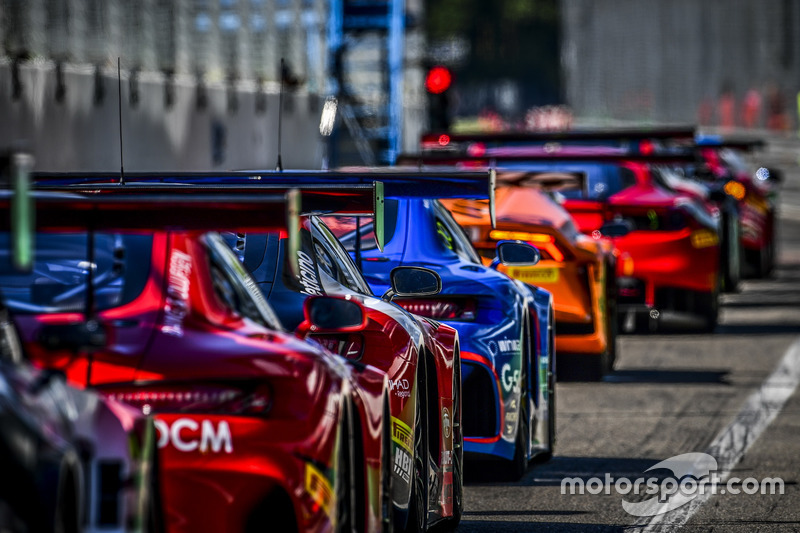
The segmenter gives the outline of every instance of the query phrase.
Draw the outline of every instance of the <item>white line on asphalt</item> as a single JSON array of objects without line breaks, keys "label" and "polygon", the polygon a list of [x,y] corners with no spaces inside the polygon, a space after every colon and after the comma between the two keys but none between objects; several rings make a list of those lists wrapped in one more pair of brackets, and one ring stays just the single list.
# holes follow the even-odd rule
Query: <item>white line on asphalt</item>
[{"label": "white line on asphalt", "polygon": [[[718,474],[721,480],[726,480],[734,467],[753,443],[776,417],[800,383],[800,339],[797,339],[790,347],[775,370],[755,393],[751,395],[735,418],[712,442],[704,452],[716,458],[718,464]],[[685,524],[711,496],[711,492],[705,492],[696,497],[688,503],[674,510],[653,516],[640,518],[629,529],[643,532],[666,531],[675,531]],[[661,507],[662,513],[669,504],[669,500]]]}]

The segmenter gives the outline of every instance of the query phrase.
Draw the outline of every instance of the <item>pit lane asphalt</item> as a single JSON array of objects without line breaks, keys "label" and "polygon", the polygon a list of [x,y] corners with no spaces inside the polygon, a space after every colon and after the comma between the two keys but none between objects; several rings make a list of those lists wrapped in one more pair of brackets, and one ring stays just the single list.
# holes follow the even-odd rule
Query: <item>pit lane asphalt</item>
[{"label": "pit lane asphalt", "polygon": [[[724,296],[720,324],[713,334],[643,334],[621,336],[616,370],[600,383],[557,383],[557,451],[549,463],[532,465],[521,481],[514,483],[490,482],[470,471],[470,464],[465,465],[465,511],[458,532],[551,531],[640,531],[635,518],[623,511],[620,494],[561,495],[561,480],[566,477],[625,477],[635,480],[654,464],[679,454],[705,451],[715,438],[739,414],[749,396],[761,386],[800,335],[800,219],[794,215],[800,207],[800,171],[793,167],[784,188],[791,207],[780,221],[778,265],[770,280],[746,280],[737,294]],[[784,495],[714,495],[691,516],[681,531],[800,531],[800,392],[798,388],[732,471],[731,476],[756,478],[779,477],[784,480]],[[674,527],[665,526],[655,531],[672,531]]]}]

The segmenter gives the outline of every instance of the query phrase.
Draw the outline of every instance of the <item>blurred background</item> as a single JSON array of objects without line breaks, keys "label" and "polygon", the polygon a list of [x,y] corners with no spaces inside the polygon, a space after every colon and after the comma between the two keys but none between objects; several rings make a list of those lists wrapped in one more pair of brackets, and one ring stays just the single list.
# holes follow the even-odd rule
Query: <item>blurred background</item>
[{"label": "blurred background", "polygon": [[122,143],[126,170],[274,168],[280,146],[285,168],[317,168],[328,165],[392,163],[399,152],[416,150],[420,133],[428,130],[505,129],[557,130],[580,125],[694,123],[711,130],[758,130],[796,139],[800,93],[800,0],[434,0],[0,0],[0,146],[31,150],[40,170],[118,170]]}]

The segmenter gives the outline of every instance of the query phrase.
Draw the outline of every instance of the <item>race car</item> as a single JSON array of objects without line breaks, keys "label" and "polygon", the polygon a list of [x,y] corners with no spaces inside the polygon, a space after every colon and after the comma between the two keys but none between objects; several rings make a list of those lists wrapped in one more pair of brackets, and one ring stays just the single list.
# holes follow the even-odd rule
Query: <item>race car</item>
[{"label": "race car", "polygon": [[[250,232],[228,233],[229,242],[246,268],[250,270],[258,287],[287,327],[294,328],[304,320],[304,302],[312,295],[337,295],[362,304],[368,316],[366,327],[358,332],[310,331],[312,336],[356,365],[371,365],[387,372],[391,389],[389,407],[391,417],[394,518],[398,528],[413,531],[424,530],[436,523],[458,524],[462,509],[462,445],[459,365],[460,355],[458,334],[448,326],[421,319],[382,299],[375,297],[345,251],[324,225],[316,217],[304,217],[298,236],[258,224],[256,216],[250,222]],[[375,177],[367,174],[362,181],[341,174],[321,172],[291,172],[281,173],[249,171],[245,173],[193,175],[126,175],[126,185],[152,186],[156,190],[171,183],[188,191],[191,183],[206,191],[214,191],[223,196],[241,186],[249,190],[267,192],[292,186],[304,186],[304,202],[327,186],[339,204],[339,208],[325,196],[314,197],[315,203],[307,208],[308,213],[358,213],[365,206],[342,197],[336,190],[346,186],[382,189],[382,182],[374,186]],[[410,290],[427,280],[435,290],[440,281],[436,274],[416,268],[407,268],[394,275],[400,283],[406,278],[404,294],[427,295],[428,291]],[[370,215],[382,219],[382,196],[377,195],[367,207]],[[92,188],[114,179],[101,175],[91,175],[84,179]],[[61,175],[39,176],[51,183],[65,180]],[[383,241],[380,229],[375,232],[378,242]],[[404,186],[398,179],[392,186]]]},{"label": "race car", "polygon": [[775,233],[777,202],[777,191],[781,174],[773,169],[762,167],[754,171],[741,154],[763,146],[761,141],[735,140],[706,135],[697,137],[695,149],[701,158],[701,165],[697,165],[689,175],[722,192],[717,196],[734,198],[738,207],[740,240],[743,251],[744,264],[748,274],[757,277],[767,277],[774,267],[776,251],[776,237]]},{"label": "race car", "polygon": [[[543,147],[486,148],[482,155],[469,158],[473,164],[493,164],[503,171],[526,172],[528,177],[515,185],[533,186],[556,194],[563,206],[573,217],[580,231],[597,239],[608,236],[619,251],[616,267],[617,299],[621,326],[628,331],[638,326],[656,330],[661,320],[688,316],[693,318],[693,325],[711,332],[717,324],[721,280],[719,219],[717,214],[696,197],[666,189],[653,178],[652,164],[687,159],[683,156],[631,154],[617,147],[561,147],[553,151]],[[417,158],[425,164],[436,164],[451,158],[445,154],[427,154]]]},{"label": "race car", "polygon": [[[151,532],[162,530],[155,452],[153,420],[129,406],[68,385],[60,372],[33,367],[22,343],[13,317],[0,297],[0,473],[0,529],[4,531],[121,532],[134,531]],[[13,247],[7,242],[0,246],[0,272],[12,272],[27,266],[22,258],[30,254],[29,212],[22,207],[29,205],[30,197],[23,187],[0,191],[6,201],[0,212],[15,228],[25,227],[15,233],[16,241]],[[53,330],[50,334],[52,342],[77,344],[68,332]],[[15,164],[1,172],[26,174],[26,164]],[[16,207],[10,211],[9,200]]]},{"label": "race car", "polygon": [[[286,332],[254,281],[218,234],[205,232],[211,227],[236,231],[271,227],[295,238],[300,199],[312,207],[321,196],[327,205],[365,205],[373,213],[373,188],[308,196],[249,190],[219,192],[208,188],[190,195],[183,186],[139,187],[129,183],[121,193],[116,186],[91,185],[89,195],[78,186],[65,193],[36,192],[36,255],[30,274],[3,273],[0,280],[6,303],[15,313],[25,346],[38,365],[62,371],[71,382],[98,390],[112,400],[130,404],[155,417],[165,525],[168,531],[205,531],[265,529],[316,531],[382,530],[391,529],[390,425],[388,421],[388,382],[384,372],[363,364],[353,364],[306,339],[308,332],[358,334],[366,329],[366,312],[358,302],[332,298],[312,298],[304,304],[304,319],[294,334]],[[105,337],[109,341],[91,349],[70,349],[53,342],[53,331],[82,332],[85,338]]]},{"label": "race car", "polygon": [[580,233],[570,214],[547,194],[534,188],[508,184],[526,179],[526,173],[506,174],[501,172],[500,182],[506,183],[496,191],[497,226],[492,228],[486,215],[486,207],[482,201],[460,200],[447,200],[443,202],[470,237],[484,262],[491,261],[496,242],[503,239],[519,239],[538,247],[542,258],[534,267],[501,267],[510,276],[533,286],[542,287],[552,293],[556,327],[555,348],[562,376],[570,373],[579,378],[598,379],[612,370],[616,356],[617,315],[616,310],[616,258],[613,245],[608,239],[592,239]]},{"label": "race car", "polygon": [[[421,146],[424,153],[449,153],[455,162],[460,154],[472,157],[489,156],[499,153],[508,156],[543,152],[549,154],[558,152],[573,155],[601,154],[611,156],[622,154],[676,156],[672,161],[665,160],[659,165],[651,166],[653,179],[661,186],[677,193],[690,195],[706,205],[708,210],[718,214],[720,234],[721,260],[721,291],[736,292],[741,275],[742,245],[740,237],[740,209],[732,196],[724,190],[727,179],[712,185],[707,181],[701,184],[684,178],[712,173],[700,172],[696,160],[700,156],[693,151],[700,138],[694,125],[628,128],[582,129],[557,132],[519,132],[439,134],[424,134],[421,138]],[[728,185],[728,191],[740,193],[741,186]],[[752,143],[737,142],[730,146],[751,147]],[[700,165],[707,169],[708,165]]]},{"label": "race car", "polygon": [[2,306],[0,322],[0,471],[4,472],[0,486],[0,528],[4,531],[122,532],[131,531],[160,532],[160,502],[158,498],[158,478],[153,468],[155,444],[152,421],[130,406],[69,386],[59,373],[33,367],[26,359],[14,325]]},{"label": "race car", "polygon": [[[395,302],[412,312],[450,325],[458,331],[461,342],[461,370],[464,405],[464,450],[468,457],[477,460],[502,460],[503,468],[494,468],[495,472],[513,480],[522,477],[529,459],[536,455],[551,456],[555,445],[555,364],[553,358],[553,302],[549,292],[524,285],[484,265],[462,230],[437,198],[468,196],[487,199],[486,218],[491,219],[494,183],[490,172],[435,172],[396,168],[373,175],[389,184],[392,176],[402,175],[406,182],[400,192],[387,191],[385,215],[385,248],[381,251],[367,238],[373,230],[373,220],[324,218],[357,262],[373,290],[380,294],[389,289],[391,270],[403,266],[419,266],[435,270],[442,279],[442,294],[426,298],[412,297],[395,298]],[[507,256],[515,246],[517,254],[529,254],[527,259],[514,261],[515,265],[523,268],[535,264],[539,254],[523,243],[498,243]],[[484,185],[482,194],[462,189],[469,179]],[[410,184],[416,179],[425,190],[413,191]],[[431,187],[430,182],[439,177],[442,187]]]}]

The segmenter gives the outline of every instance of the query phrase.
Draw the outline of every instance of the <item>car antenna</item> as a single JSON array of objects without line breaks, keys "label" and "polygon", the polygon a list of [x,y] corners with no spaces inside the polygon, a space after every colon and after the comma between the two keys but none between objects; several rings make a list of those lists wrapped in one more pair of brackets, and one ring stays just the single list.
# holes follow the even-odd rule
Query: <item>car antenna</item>
[{"label": "car antenna", "polygon": [[282,121],[283,99],[285,80],[285,62],[282,56],[280,63],[280,84],[279,95],[278,118],[278,147],[277,156],[276,171],[281,172],[283,171],[282,158],[281,159]]},{"label": "car antenna", "polygon": [[121,83],[121,63],[119,55],[118,58],[118,104],[119,126],[120,156],[120,176],[119,185],[125,185],[123,157],[123,139],[122,116],[122,106]]}]

